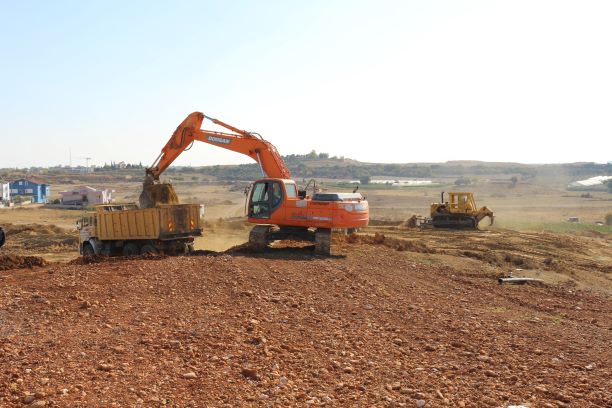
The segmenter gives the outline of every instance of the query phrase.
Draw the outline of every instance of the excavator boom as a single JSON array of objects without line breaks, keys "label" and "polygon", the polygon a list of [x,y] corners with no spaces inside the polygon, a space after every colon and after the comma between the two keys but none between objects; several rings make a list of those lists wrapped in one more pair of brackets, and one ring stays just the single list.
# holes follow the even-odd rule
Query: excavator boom
[{"label": "excavator boom", "polygon": [[[250,157],[258,163],[264,177],[291,179],[291,174],[279,153],[273,145],[255,133],[244,131],[198,112],[194,112],[187,117],[177,128],[152,166],[147,169],[147,174],[154,180],[159,180],[160,175],[167,169],[182,152],[189,149],[195,140],[199,141],[241,153]],[[234,133],[219,132],[201,129],[203,119],[208,119],[214,123],[229,130]]]}]

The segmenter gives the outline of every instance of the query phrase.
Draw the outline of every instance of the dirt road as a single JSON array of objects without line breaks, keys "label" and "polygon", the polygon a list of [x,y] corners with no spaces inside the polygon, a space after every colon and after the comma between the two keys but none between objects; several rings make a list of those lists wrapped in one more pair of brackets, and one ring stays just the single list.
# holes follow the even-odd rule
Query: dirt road
[{"label": "dirt road", "polygon": [[490,270],[456,268],[413,259],[413,253],[381,245],[341,244],[336,256],[329,258],[314,256],[311,249],[277,248],[260,255],[233,253],[145,260],[124,260],[84,265],[54,265],[38,269],[3,272],[0,276],[0,405],[5,406],[103,406],[192,406],[403,406],[496,407],[522,404],[534,407],[611,407],[612,300],[601,292],[581,291],[567,285],[499,286]]}]

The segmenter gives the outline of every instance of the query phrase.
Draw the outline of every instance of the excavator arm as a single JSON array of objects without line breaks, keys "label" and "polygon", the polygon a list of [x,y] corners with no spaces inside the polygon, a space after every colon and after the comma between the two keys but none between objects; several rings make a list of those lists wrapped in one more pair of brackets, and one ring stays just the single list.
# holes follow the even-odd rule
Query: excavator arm
[{"label": "excavator arm", "polygon": [[[291,179],[291,174],[279,153],[273,145],[264,139],[258,134],[241,130],[216,119],[207,116],[200,112],[194,112],[187,117],[177,128],[151,167],[146,170],[150,182],[157,181],[162,173],[170,166],[181,153],[190,148],[195,141],[199,141],[241,153],[250,157],[258,163],[264,177]],[[208,119],[214,123],[227,129],[233,133],[204,130],[200,127],[204,119]]]}]

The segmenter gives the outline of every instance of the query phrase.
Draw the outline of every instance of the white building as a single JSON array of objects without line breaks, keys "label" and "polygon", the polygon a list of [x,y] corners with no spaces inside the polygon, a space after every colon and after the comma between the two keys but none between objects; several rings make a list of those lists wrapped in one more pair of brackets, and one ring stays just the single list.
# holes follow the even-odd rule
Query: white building
[{"label": "white building", "polygon": [[4,183],[0,182],[0,201],[6,201],[6,202],[10,201],[10,184],[8,183]]},{"label": "white building", "polygon": [[112,190],[104,189],[100,190],[87,186],[79,186],[67,191],[60,192],[62,204],[67,205],[81,205],[104,204],[112,203]]}]

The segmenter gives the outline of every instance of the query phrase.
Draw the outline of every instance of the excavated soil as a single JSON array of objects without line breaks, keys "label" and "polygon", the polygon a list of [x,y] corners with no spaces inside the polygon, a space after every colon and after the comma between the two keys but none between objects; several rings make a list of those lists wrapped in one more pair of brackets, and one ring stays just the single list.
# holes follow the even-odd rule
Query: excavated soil
[{"label": "excavated soil", "polygon": [[53,225],[31,224],[3,224],[2,226],[6,233],[6,243],[0,250],[0,254],[16,256],[29,256],[42,257],[49,260],[56,261],[66,261],[73,258],[78,255],[78,233]]},{"label": "excavated soil", "polygon": [[43,258],[30,256],[3,255],[0,255],[0,271],[3,271],[15,269],[31,268],[40,266],[44,266],[46,262]]},{"label": "excavated soil", "polygon": [[360,238],[351,244],[337,240],[332,257],[315,256],[309,248],[273,248],[261,254],[219,253],[160,259],[126,259],[105,263],[53,265],[38,271],[10,271],[0,276],[0,406],[115,407],[210,407],[261,406],[416,407],[506,407],[519,404],[532,407],[612,407],[612,349],[612,304],[609,295],[562,284],[500,286],[491,265],[464,255],[457,258],[471,263],[469,267],[438,262],[446,254],[414,252]]},{"label": "excavated soil", "polygon": [[550,283],[566,283],[582,288],[600,290],[612,295],[612,235],[581,235],[545,232],[523,232],[497,229],[478,231],[465,230],[461,231],[411,228],[397,225],[376,225],[365,229],[365,234],[344,237],[346,242],[366,242],[406,251],[435,254],[427,259],[453,266],[464,265],[463,259],[477,261],[476,265],[486,270],[496,270],[503,275],[515,273],[544,279]]}]

